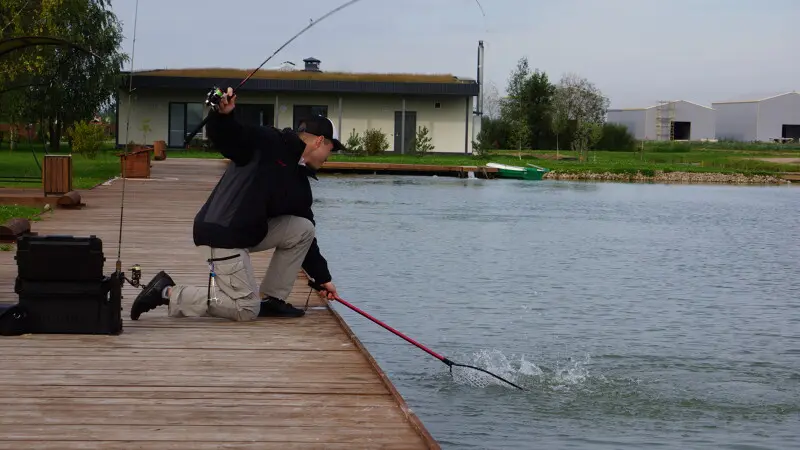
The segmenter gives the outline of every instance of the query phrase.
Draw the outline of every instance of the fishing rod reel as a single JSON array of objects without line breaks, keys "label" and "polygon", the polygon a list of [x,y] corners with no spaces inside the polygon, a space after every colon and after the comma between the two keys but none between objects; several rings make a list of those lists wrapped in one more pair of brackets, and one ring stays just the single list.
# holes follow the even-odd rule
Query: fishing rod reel
[{"label": "fishing rod reel", "polygon": [[215,86],[208,92],[205,102],[205,105],[216,111],[219,107],[219,104],[224,94],[224,93],[219,87]]},{"label": "fishing rod reel", "polygon": [[125,274],[121,272],[121,276],[124,281],[128,282],[132,287],[144,289],[145,286],[141,286],[141,277],[142,273],[140,265],[136,264],[130,268],[131,274],[131,278],[128,278]]},{"label": "fishing rod reel", "polygon": [[[204,105],[215,111],[219,111],[219,104],[225,93],[218,87],[214,86],[207,94]],[[210,117],[208,114],[192,131],[185,136],[183,145],[185,149],[191,142],[194,138],[207,123]]]}]

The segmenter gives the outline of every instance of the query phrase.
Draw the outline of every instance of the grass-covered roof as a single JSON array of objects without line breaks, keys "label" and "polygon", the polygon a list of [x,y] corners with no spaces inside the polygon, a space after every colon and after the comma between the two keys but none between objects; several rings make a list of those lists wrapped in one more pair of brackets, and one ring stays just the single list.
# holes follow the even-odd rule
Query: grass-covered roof
[{"label": "grass-covered roof", "polygon": [[[253,75],[252,79],[293,80],[342,81],[361,82],[426,83],[474,83],[474,80],[462,79],[450,74],[424,74],[402,73],[363,73],[341,72],[321,72],[297,70],[262,70]],[[205,78],[222,78],[243,79],[251,70],[227,68],[187,68],[185,69],[167,69],[135,71],[133,76],[153,76],[176,77]]]}]

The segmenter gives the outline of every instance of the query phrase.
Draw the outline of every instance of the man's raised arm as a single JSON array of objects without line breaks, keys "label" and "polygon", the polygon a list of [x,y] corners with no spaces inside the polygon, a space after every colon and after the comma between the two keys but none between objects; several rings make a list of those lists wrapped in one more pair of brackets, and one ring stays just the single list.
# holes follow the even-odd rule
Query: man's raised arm
[{"label": "man's raised arm", "polygon": [[213,110],[209,111],[209,119],[206,125],[206,131],[215,148],[220,151],[222,155],[238,165],[246,164],[250,160],[254,150],[265,142],[269,137],[269,131],[267,127],[244,125],[238,122],[232,114],[235,107],[236,96],[232,94],[232,89],[228,87],[228,91],[220,101],[218,111]]}]

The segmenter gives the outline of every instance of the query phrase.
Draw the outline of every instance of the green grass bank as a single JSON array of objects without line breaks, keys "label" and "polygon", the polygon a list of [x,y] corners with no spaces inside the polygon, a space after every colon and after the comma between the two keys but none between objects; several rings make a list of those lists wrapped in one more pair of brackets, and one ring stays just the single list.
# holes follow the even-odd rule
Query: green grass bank
[{"label": "green grass bank", "polygon": [[[546,178],[559,179],[648,182],[657,181],[733,183],[781,183],[783,174],[800,172],[800,145],[717,143],[654,142],[645,144],[636,151],[590,151],[586,161],[578,161],[575,152],[550,150],[495,150],[483,157],[459,154],[398,155],[390,154],[360,156],[333,155],[331,161],[371,162],[408,164],[481,165],[490,162],[518,165],[534,164],[551,169]],[[40,168],[45,153],[40,146],[34,148],[34,152],[24,143],[12,153],[6,144],[0,147],[0,186],[13,187],[41,187]],[[77,190],[90,188],[120,174],[119,151],[107,142],[93,160],[78,154],[74,156],[74,186]],[[167,158],[223,158],[218,152],[197,150],[167,149]],[[9,179],[9,177],[34,177],[30,180]],[[69,153],[66,144],[60,152]]]}]

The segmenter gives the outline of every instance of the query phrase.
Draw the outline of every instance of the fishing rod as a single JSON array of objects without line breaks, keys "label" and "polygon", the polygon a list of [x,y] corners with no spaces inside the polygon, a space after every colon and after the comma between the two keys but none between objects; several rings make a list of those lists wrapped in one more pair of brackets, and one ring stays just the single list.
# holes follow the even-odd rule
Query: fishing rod
[{"label": "fishing rod", "polygon": [[[316,20],[312,19],[310,23],[282,45],[260,64],[257,68],[252,71],[233,89],[232,96],[236,94],[236,91],[240,88],[262,67],[278,53],[289,44],[312,27],[323,20],[341,10],[361,0],[350,0],[335,8]],[[221,99],[224,94],[221,88],[214,86],[208,93],[204,104],[214,110],[217,108]],[[207,115],[203,120],[184,140],[184,147],[187,147],[191,141],[208,122],[210,115]],[[480,9],[481,13],[485,19],[485,13],[479,0],[474,0]]]},{"label": "fishing rod", "polygon": [[[119,228],[117,258],[115,266],[115,273],[121,286],[126,280],[131,286],[144,289],[145,287],[140,284],[141,274],[141,268],[137,265],[131,267],[131,280],[126,276],[122,270],[121,254],[122,246],[124,209],[126,185],[127,178],[126,173],[127,164],[122,164],[120,176],[122,180],[121,199],[120,205]],[[139,0],[136,0],[134,18],[131,58],[131,63],[129,77],[128,98],[124,150],[123,154],[126,161],[129,155],[129,131],[131,112],[133,108],[132,100],[134,65],[136,36],[138,20],[138,14]]]},{"label": "fishing rod", "polygon": [[[361,0],[350,0],[330,11],[318,19],[313,20],[304,28],[287,41],[276,50],[255,69],[251,72],[233,89],[232,96],[236,94],[236,91],[244,85],[255,73],[284,48],[309,29],[326,18],[347,7]],[[208,93],[204,104],[214,110],[218,107],[220,101],[223,95],[223,91],[215,85]],[[207,115],[204,119],[184,140],[184,147],[187,147],[196,134],[206,125],[211,115]]]},{"label": "fishing rod", "polygon": [[[128,103],[128,107],[126,121],[126,132],[124,157],[126,161],[128,157],[128,149],[129,129],[132,106],[133,78],[135,50],[136,35],[138,18],[138,11],[139,1],[137,0],[135,7],[133,35],[132,41],[131,64],[131,68],[129,76]],[[123,222],[125,195],[126,179],[126,168],[127,164],[122,164],[121,172],[122,182],[120,214],[119,239],[116,266],[116,270],[118,274],[122,275],[121,266],[121,252],[122,244]]]},{"label": "fishing rod", "polygon": [[[334,299],[349,308],[417,347],[439,360],[449,367],[451,375],[453,366],[468,368],[480,371],[496,378],[516,388],[524,391],[525,389],[487,370],[477,367],[469,365],[457,363],[429,349],[425,346],[372,316],[338,296],[334,294]],[[313,289],[319,292],[326,292],[326,289],[316,282],[309,280],[308,285]]]}]

